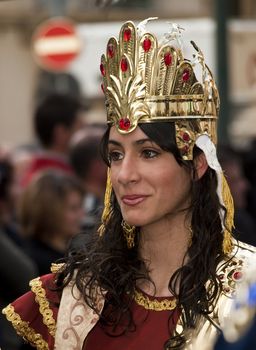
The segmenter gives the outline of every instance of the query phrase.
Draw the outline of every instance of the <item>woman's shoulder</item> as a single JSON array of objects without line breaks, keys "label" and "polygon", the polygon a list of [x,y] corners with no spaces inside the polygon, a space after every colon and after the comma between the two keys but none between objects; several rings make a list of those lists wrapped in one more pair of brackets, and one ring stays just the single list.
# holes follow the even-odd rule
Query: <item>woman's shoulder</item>
[{"label": "woman's shoulder", "polygon": [[233,248],[231,253],[222,261],[220,263],[217,270],[219,271],[225,269],[223,270],[229,269],[232,267],[236,269],[243,269],[247,266],[251,264],[251,258],[256,257],[256,247],[237,240],[233,240]]},{"label": "woman's shoulder", "polygon": [[228,265],[236,266],[238,269],[242,271],[242,272],[247,270],[252,264],[255,264],[256,254],[256,247],[253,246],[240,241],[234,241],[233,250],[231,254],[230,259],[228,263]]},{"label": "woman's shoulder", "polygon": [[217,274],[222,283],[223,293],[230,297],[235,293],[236,288],[236,284],[241,281],[244,273],[256,258],[256,247],[247,244],[236,240],[233,240],[233,249],[230,255],[224,260],[219,263],[217,270]]},{"label": "woman's shoulder", "polygon": [[[222,329],[225,337],[229,342],[234,343],[234,347],[238,349],[255,349],[256,337],[254,336],[256,329],[256,256],[255,254],[256,248],[247,244],[239,242],[238,256],[244,264],[240,281],[237,284],[236,293],[230,311],[230,315],[224,319],[223,325]],[[218,349],[221,347],[221,341]]]},{"label": "woman's shoulder", "polygon": [[52,271],[52,273],[36,278],[30,281],[30,291],[20,297],[6,307],[2,311],[6,316],[7,319],[11,322],[17,333],[26,341],[38,349],[53,349],[54,340],[56,329],[56,324],[61,295],[57,288],[55,280],[56,278],[56,272],[62,267],[59,265],[54,265]]},{"label": "woman's shoulder", "polygon": [[240,256],[241,258],[245,258],[250,257],[256,254],[256,247],[240,241],[236,240],[235,242],[234,240],[234,247],[233,252],[234,252],[236,256]]}]

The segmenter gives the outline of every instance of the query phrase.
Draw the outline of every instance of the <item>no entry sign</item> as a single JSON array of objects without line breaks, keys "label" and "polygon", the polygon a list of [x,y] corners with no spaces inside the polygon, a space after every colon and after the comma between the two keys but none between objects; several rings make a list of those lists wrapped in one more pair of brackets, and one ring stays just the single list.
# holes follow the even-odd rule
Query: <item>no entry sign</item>
[{"label": "no entry sign", "polygon": [[33,37],[33,50],[35,58],[38,64],[47,70],[60,71],[66,70],[71,62],[74,60],[81,50],[81,42],[76,32],[74,24],[66,18],[53,18],[41,24],[36,31]]}]

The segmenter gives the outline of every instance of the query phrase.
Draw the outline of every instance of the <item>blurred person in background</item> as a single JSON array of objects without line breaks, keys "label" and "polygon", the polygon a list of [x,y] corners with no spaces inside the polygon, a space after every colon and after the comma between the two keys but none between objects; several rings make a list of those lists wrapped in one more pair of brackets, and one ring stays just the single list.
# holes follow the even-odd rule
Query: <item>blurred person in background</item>
[{"label": "blurred person in background", "polygon": [[[29,281],[38,274],[36,267],[32,260],[25,254],[21,248],[23,246],[22,241],[17,232],[16,227],[13,223],[13,208],[15,200],[14,170],[9,159],[5,158],[6,159],[0,159],[0,278],[1,282],[0,287],[0,306],[4,306],[14,298],[27,291],[29,287]],[[0,318],[0,345],[2,349],[15,350],[19,348],[21,341],[17,336],[1,313]]]},{"label": "blurred person in background", "polygon": [[251,186],[244,173],[242,160],[240,154],[234,150],[231,146],[223,145],[218,146],[218,153],[219,159],[225,173],[234,200],[235,212],[234,220],[235,232],[235,236],[240,240],[246,243],[256,246],[256,227],[255,222],[250,214],[247,209],[248,202],[248,195],[251,190]]},{"label": "blurred person in background", "polygon": [[92,229],[99,218],[99,213],[103,207],[103,203],[106,183],[107,168],[105,163],[103,161],[100,152],[100,144],[105,128],[100,125],[93,125],[91,126],[87,126],[86,129],[79,131],[75,134],[71,141],[70,154],[70,162],[85,192],[84,205],[85,217],[83,223],[83,229]]},{"label": "blurred person in background", "polygon": [[47,171],[35,176],[20,197],[18,216],[19,221],[23,235],[28,238],[27,254],[35,261],[40,274],[44,274],[49,273],[51,264],[57,260],[64,257],[68,243],[72,237],[79,233],[83,212],[82,207],[83,191],[80,185],[74,176],[55,171]]},{"label": "blurred person in background", "polygon": [[82,119],[84,107],[79,99],[69,95],[53,94],[46,97],[39,105],[35,111],[33,120],[35,133],[41,145],[42,149],[34,155],[30,165],[27,170],[22,181],[24,187],[30,182],[34,175],[41,171],[48,169],[56,169],[68,173],[72,173],[72,168],[68,161],[68,152],[70,140],[73,134],[82,127],[83,121]]},{"label": "blurred person in background", "polygon": [[69,247],[69,251],[76,254],[86,249],[86,245],[89,241],[93,232],[100,221],[100,216],[102,211],[106,182],[107,167],[103,161],[100,152],[100,144],[105,128],[105,126],[98,124],[93,125],[89,125],[85,128],[75,133],[71,141],[70,154],[70,162],[78,179],[85,192],[83,203],[84,216],[81,225],[82,233],[76,236],[72,240]]},{"label": "blurred person in background", "polygon": [[20,245],[22,244],[22,240],[19,234],[18,229],[15,220],[15,214],[17,198],[17,188],[15,178],[15,169],[13,166],[10,155],[0,159],[1,189],[0,212],[0,216],[1,226],[8,235],[16,244]]},{"label": "blurred person in background", "polygon": [[35,153],[39,151],[39,146],[29,145],[21,145],[11,150],[11,161],[14,168],[14,175],[16,188],[17,198],[19,197],[19,196],[23,190],[23,185],[22,183],[25,175],[28,171],[30,167],[35,154]]}]

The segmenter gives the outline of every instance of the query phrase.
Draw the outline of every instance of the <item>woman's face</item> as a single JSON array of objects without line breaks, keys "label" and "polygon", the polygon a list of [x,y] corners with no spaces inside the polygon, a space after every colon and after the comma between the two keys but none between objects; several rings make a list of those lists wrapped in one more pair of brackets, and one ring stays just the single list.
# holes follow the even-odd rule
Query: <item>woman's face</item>
[{"label": "woman's face", "polygon": [[82,197],[80,193],[76,191],[72,190],[72,191],[68,192],[64,203],[63,219],[62,226],[62,231],[64,231],[67,238],[69,238],[79,233],[81,225],[81,221],[83,217],[82,201]]},{"label": "woman's face", "polygon": [[158,221],[173,215],[179,215],[182,209],[186,209],[190,203],[190,196],[191,178],[188,170],[178,164],[174,157],[171,153],[164,151],[145,134],[139,127],[132,133],[123,135],[118,132],[114,126],[110,131],[108,148],[111,165],[111,181],[124,219],[128,224],[141,227]]}]

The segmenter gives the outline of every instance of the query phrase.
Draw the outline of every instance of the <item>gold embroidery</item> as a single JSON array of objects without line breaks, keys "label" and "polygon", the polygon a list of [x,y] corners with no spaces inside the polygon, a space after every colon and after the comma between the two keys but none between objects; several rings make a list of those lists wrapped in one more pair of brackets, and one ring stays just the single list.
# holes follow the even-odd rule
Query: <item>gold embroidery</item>
[{"label": "gold embroidery", "polygon": [[11,322],[18,335],[28,342],[33,346],[34,346],[39,350],[49,350],[49,347],[47,343],[38,332],[37,334],[34,329],[30,327],[28,322],[22,320],[20,316],[15,312],[14,307],[10,304],[5,308],[3,309],[2,313],[6,315],[7,320]]},{"label": "gold embroidery", "polygon": [[151,300],[146,296],[145,296],[140,292],[135,290],[134,299],[137,304],[144,307],[145,309],[150,310],[158,311],[171,310],[175,309],[176,305],[177,305],[176,300],[177,299],[164,299],[160,301],[156,299],[152,300]]},{"label": "gold embroidery", "polygon": [[53,312],[50,308],[48,300],[46,298],[46,293],[42,285],[40,278],[36,278],[31,281],[30,282],[31,289],[35,295],[35,299],[36,301],[39,305],[39,310],[41,314],[43,317],[43,322],[47,327],[49,331],[50,334],[54,337],[55,337],[56,329],[56,325],[55,321],[53,317]]},{"label": "gold embroidery", "polygon": [[53,263],[52,262],[51,267],[50,269],[52,273],[57,273],[64,267],[65,263]]}]

